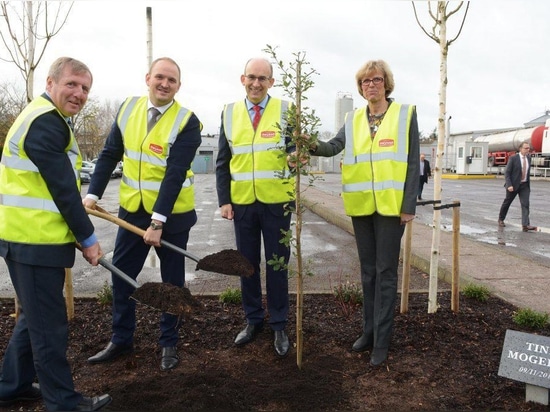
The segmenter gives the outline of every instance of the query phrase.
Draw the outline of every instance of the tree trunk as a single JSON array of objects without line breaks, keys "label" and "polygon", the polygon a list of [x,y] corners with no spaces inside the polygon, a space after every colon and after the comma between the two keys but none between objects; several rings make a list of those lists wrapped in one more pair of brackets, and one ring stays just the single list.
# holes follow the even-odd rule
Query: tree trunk
[{"label": "tree trunk", "polygon": [[[439,22],[440,70],[439,114],[438,121],[438,140],[434,176],[434,199],[436,207],[441,204],[441,191],[442,169],[443,157],[445,148],[446,106],[447,64],[447,56],[448,50],[446,26],[445,2],[439,1],[437,7],[437,14]],[[441,213],[440,209],[435,208],[433,215],[433,233],[431,255],[428,313],[435,313],[437,310],[438,267],[440,252],[440,231]]]}]

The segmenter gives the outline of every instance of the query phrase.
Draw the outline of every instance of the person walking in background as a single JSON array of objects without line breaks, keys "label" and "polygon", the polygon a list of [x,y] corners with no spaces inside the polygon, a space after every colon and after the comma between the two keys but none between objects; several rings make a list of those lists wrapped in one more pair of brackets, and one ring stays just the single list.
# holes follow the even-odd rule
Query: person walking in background
[{"label": "person walking in background", "polygon": [[342,194],[346,213],[352,220],[360,262],[363,297],[363,322],[362,333],[352,346],[352,351],[361,352],[372,349],[370,364],[376,367],[386,361],[393,330],[398,278],[398,269],[402,235],[406,223],[414,220],[419,184],[419,134],[415,106],[395,102],[389,97],[394,89],[394,76],[387,63],[382,60],[371,60],[364,64],[356,74],[356,82],[359,92],[368,102],[366,107],[360,108],[346,115],[345,123],[334,138],[327,142],[318,141],[317,146],[312,148],[310,154],[318,156],[331,157],[343,151],[342,178],[343,189]]},{"label": "person walking in background", "polygon": [[[119,161],[123,160],[123,175],[120,185],[120,205],[118,217],[146,231],[142,238],[122,228],[118,230],[112,263],[135,280],[138,276],[153,245],[160,260],[161,275],[162,281],[183,288],[185,281],[185,267],[184,256],[169,249],[160,247],[161,238],[186,250],[190,230],[197,220],[194,198],[193,175],[191,164],[201,143],[202,124],[193,112],[181,106],[174,98],[181,85],[181,70],[172,58],[164,57],[153,61],[145,78],[149,91],[148,96],[130,97],[122,104],[96,165],[87,194],[83,201],[85,206],[93,209],[103,194],[112,173]],[[136,326],[135,303],[130,297],[134,289],[124,281],[113,275],[113,327],[111,340],[103,350],[88,359],[91,364],[106,362],[133,351],[133,339]],[[161,370],[170,370],[180,362],[177,352],[178,332],[181,320],[179,316],[162,312],[160,323]]]},{"label": "person walking in background", "polygon": [[428,183],[429,176],[430,178],[431,176],[431,169],[429,161],[425,159],[425,154],[421,152],[420,156],[420,160],[419,164],[420,170],[419,189],[418,194],[418,200],[422,200],[422,195],[424,184]]},{"label": "person walking in background", "polygon": [[530,225],[529,211],[530,191],[530,175],[529,171],[531,163],[531,159],[529,154],[530,148],[530,144],[524,141],[520,144],[518,153],[510,157],[505,172],[505,181],[506,195],[499,212],[498,223],[499,227],[505,227],[505,219],[510,206],[514,199],[518,194],[520,200],[522,215],[522,230],[526,232],[538,229],[534,226]]},{"label": "person walking in background", "polygon": [[[95,397],[85,397],[75,390],[71,369],[66,356],[68,344],[68,321],[64,295],[65,269],[73,266],[75,259],[75,240],[81,244],[83,257],[92,265],[97,266],[102,252],[94,232],[94,228],[81,202],[79,174],[82,157],[69,121],[81,111],[87,100],[93,81],[91,72],[84,63],[69,57],[61,57],[54,61],[47,76],[45,93],[28,104],[17,118],[8,132],[0,165],[0,255],[5,259],[20,307],[20,312],[3,359],[0,380],[0,407],[7,407],[18,401],[35,401],[42,398],[48,411],[97,411],[112,402],[108,394]],[[33,383],[37,376],[39,384]]]},{"label": "person walking in background", "polygon": [[[260,272],[262,236],[266,263],[267,310],[269,314],[269,324],[274,333],[274,348],[277,355],[283,357],[287,355],[290,345],[285,329],[288,319],[289,304],[288,287],[288,269],[284,268],[276,269],[267,262],[274,257],[288,263],[291,249],[281,241],[284,237],[283,231],[289,231],[294,200],[290,192],[294,179],[290,178],[284,148],[292,141],[285,131],[285,114],[289,103],[267,95],[274,82],[272,65],[267,59],[253,58],[246,63],[240,82],[245,88],[246,98],[226,105],[223,111],[219,142],[219,150],[216,165],[216,182],[218,198],[222,218],[234,221],[237,248],[254,266],[254,274],[250,277],[241,277],[242,299],[247,325],[236,337],[234,345],[241,346],[252,341],[264,326],[265,310],[263,305]],[[293,147],[288,147],[286,151],[293,151]],[[279,176],[282,170],[286,178]],[[277,123],[282,125],[279,130]]]}]

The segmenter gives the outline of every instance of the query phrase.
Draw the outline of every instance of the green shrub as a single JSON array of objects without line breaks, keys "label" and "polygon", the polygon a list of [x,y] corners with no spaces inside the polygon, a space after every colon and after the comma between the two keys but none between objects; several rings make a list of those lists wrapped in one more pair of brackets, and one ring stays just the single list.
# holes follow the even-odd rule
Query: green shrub
[{"label": "green shrub", "polygon": [[490,295],[489,289],[484,286],[472,284],[469,284],[463,288],[463,294],[468,298],[474,299],[482,302],[486,302]]},{"label": "green shrub", "polygon": [[223,303],[227,303],[238,304],[242,302],[242,294],[240,289],[234,288],[227,288],[226,290],[221,293],[219,297],[219,301]]},{"label": "green shrub", "polygon": [[108,306],[106,305],[111,305],[113,300],[113,295],[112,286],[106,281],[105,281],[103,286],[100,290],[97,295],[98,301],[101,305]]},{"label": "green shrub", "polygon": [[357,304],[363,304],[363,294],[361,286],[357,285],[354,283],[347,282],[344,284],[340,284],[334,288],[334,295],[339,302],[352,305]]},{"label": "green shrub", "polygon": [[537,312],[527,308],[523,308],[525,309],[520,309],[513,314],[513,320],[516,324],[534,329],[540,329],[544,327],[548,323],[549,317],[549,313],[543,313]]}]

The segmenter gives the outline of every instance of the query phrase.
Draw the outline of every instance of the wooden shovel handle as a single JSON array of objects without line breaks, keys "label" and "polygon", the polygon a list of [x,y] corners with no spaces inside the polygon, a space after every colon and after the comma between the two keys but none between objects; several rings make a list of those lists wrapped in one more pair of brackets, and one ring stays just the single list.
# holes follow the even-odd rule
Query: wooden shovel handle
[{"label": "wooden shovel handle", "polygon": [[[106,220],[116,224],[121,227],[127,230],[143,237],[146,231],[126,221],[111,214],[100,207],[96,204],[95,209],[86,208],[87,213],[92,215]],[[200,259],[198,257],[175,245],[162,239],[160,240],[161,246],[168,248],[189,258],[198,263]]]}]

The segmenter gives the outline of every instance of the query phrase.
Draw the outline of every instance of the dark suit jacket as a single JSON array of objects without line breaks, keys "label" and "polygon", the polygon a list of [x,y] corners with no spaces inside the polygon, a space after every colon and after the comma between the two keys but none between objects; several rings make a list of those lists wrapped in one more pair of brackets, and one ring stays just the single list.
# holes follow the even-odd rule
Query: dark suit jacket
[{"label": "dark suit jacket", "polygon": [[[508,164],[506,168],[505,175],[505,182],[504,186],[507,188],[513,186],[514,191],[518,190],[521,182],[522,168],[521,161],[521,157],[519,153],[509,158]],[[530,168],[531,162],[531,158],[528,154],[527,158],[527,162]],[[526,181],[529,185],[530,179],[529,173],[527,173]]]},{"label": "dark suit jacket", "polygon": [[424,159],[424,168],[423,173],[424,174],[420,175],[420,178],[423,183],[427,183],[428,182],[428,178],[431,177],[431,169],[430,164],[428,160]]},{"label": "dark suit jacket", "polygon": [[[201,143],[201,132],[202,126],[196,115],[192,114],[187,124],[179,134],[170,149],[170,154],[167,159],[167,167],[153,211],[168,218],[163,230],[166,233],[178,233],[190,229],[195,223],[197,219],[195,210],[186,213],[172,214],[173,207],[197,150]],[[87,193],[96,195],[101,198],[109,181],[112,172],[123,157],[124,151],[124,144],[121,132],[116,121],[115,121],[107,138],[104,148],[100,154]],[[122,208],[118,217],[124,218],[129,213]],[[135,213],[145,216],[150,216],[144,209]]]},{"label": "dark suit jacket", "polygon": [[[75,236],[77,241],[83,241],[93,234],[94,228],[82,204],[82,198],[77,186],[74,170],[65,152],[65,148],[70,142],[70,133],[66,121],[57,111],[51,111],[40,116],[34,120],[30,127],[24,142],[24,148],[31,161],[36,165],[48,188],[57,207]],[[25,264],[55,267],[73,267],[75,254],[75,247],[73,243],[65,245],[31,245],[0,241],[0,255]],[[50,99],[44,93],[43,97]],[[30,226],[34,223],[29,221]]]}]

